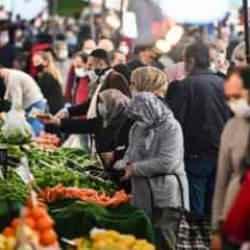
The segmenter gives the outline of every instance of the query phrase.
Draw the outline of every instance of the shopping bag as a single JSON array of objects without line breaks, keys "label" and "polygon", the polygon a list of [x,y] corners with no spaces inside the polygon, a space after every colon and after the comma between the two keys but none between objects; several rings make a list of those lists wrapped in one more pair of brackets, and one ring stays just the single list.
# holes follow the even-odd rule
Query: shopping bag
[{"label": "shopping bag", "polygon": [[[210,220],[205,218],[198,217],[194,215],[185,209],[184,192],[180,177],[176,174],[167,174],[167,176],[175,176],[178,182],[179,187],[181,196],[181,207],[172,209],[170,210],[174,210],[176,215],[180,215],[175,217],[179,219],[177,229],[173,238],[170,242],[175,242],[174,246],[170,246],[171,249],[182,250],[210,250],[210,241],[211,229]],[[163,235],[158,238],[163,238],[164,232],[160,232],[158,227],[157,235]],[[151,197],[153,197],[152,189],[151,191]],[[158,249],[162,250],[162,246]],[[150,184],[149,180],[148,182],[149,186]],[[151,205],[154,207],[154,204]],[[159,176],[154,177],[160,177]],[[164,239],[167,240],[169,239]],[[165,244],[168,245],[170,244]]]},{"label": "shopping bag", "polygon": [[182,184],[180,179],[178,175],[175,175],[177,179],[181,192],[182,207],[180,209],[181,216],[180,217],[179,225],[178,229],[176,233],[176,250],[209,250],[210,248],[210,243],[211,227],[210,220],[206,218],[202,218],[195,215],[187,211],[185,211],[184,200],[184,194]]},{"label": "shopping bag", "polygon": [[177,238],[176,249],[179,250],[186,250],[184,249],[193,250],[206,250],[210,249],[210,233],[211,227],[209,222],[210,221],[202,218],[197,218],[189,213],[187,212],[183,212],[180,220],[179,227],[177,233]]},{"label": "shopping bag", "polygon": [[9,111],[5,117],[4,122],[4,124],[1,130],[3,137],[6,141],[7,142],[11,144],[21,144],[30,142],[30,140],[32,136],[32,129],[28,122],[27,121],[25,116],[25,112],[21,110],[17,110],[13,109]]}]

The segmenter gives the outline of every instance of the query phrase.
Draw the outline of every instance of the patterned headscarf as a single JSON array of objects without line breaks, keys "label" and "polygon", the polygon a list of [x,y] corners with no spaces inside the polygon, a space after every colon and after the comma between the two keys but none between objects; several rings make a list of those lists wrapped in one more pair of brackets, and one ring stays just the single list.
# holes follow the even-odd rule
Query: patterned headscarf
[{"label": "patterned headscarf", "polygon": [[111,122],[115,122],[113,121],[119,119],[120,115],[124,113],[128,106],[130,101],[130,99],[119,91],[120,90],[113,89],[109,89],[104,91],[103,91],[99,94],[99,98],[103,103],[105,106],[107,110],[107,112],[103,118],[104,120],[104,127],[105,127],[109,126]]},{"label": "patterned headscarf", "polygon": [[154,138],[154,129],[158,127],[162,124],[167,120],[169,116],[172,116],[172,113],[160,99],[153,94],[149,92],[142,92],[134,96],[127,110],[127,115],[132,119],[136,121],[136,125],[147,131],[149,135],[145,139],[146,145],[146,149],[148,150]]}]

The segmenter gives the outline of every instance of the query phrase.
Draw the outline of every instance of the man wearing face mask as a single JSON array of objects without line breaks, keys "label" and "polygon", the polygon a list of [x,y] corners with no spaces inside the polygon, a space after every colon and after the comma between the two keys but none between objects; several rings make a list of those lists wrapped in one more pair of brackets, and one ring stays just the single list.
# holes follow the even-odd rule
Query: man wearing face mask
[{"label": "man wearing face mask", "polygon": [[79,105],[73,106],[57,114],[57,117],[61,119],[70,116],[77,116],[86,115],[88,119],[96,118],[97,98],[98,94],[105,90],[110,89],[116,89],[120,91],[125,95],[129,97],[131,96],[130,90],[129,88],[127,79],[121,74],[116,71],[110,67],[111,61],[110,63],[110,58],[108,54],[105,50],[101,49],[97,49],[92,52],[88,58],[87,68],[91,71],[88,74],[91,80],[89,88],[89,97],[87,101]]},{"label": "man wearing face mask", "polygon": [[15,54],[15,50],[14,46],[10,43],[9,33],[8,30],[3,30],[1,31],[0,32],[0,64],[4,66],[9,68],[13,67],[16,55]]},{"label": "man wearing face mask", "polygon": [[175,84],[175,92],[172,88],[172,96],[167,98],[168,103],[174,112],[175,116],[182,126],[184,134],[185,150],[185,164],[189,183],[191,206],[191,210],[196,214],[200,216],[210,216],[212,199],[215,182],[216,169],[219,145],[221,134],[225,124],[230,117],[230,113],[224,97],[224,80],[210,70],[209,51],[209,47],[200,41],[197,41],[187,47],[184,58],[187,77],[182,81]]},{"label": "man wearing face mask", "polygon": [[[63,85],[64,84],[66,84],[68,75],[70,70],[71,62],[71,61],[69,57],[69,53],[66,42],[62,41],[56,41],[54,45],[54,51],[56,56],[55,61],[57,68],[59,69],[62,76]],[[62,90],[65,91],[65,88]]]},{"label": "man wearing face mask", "polygon": [[[222,249],[230,249],[229,245],[234,244],[234,242],[228,242],[235,239],[244,232],[238,230],[237,235],[231,235],[230,240],[226,234],[221,235],[221,225],[223,225],[232,206],[240,190],[242,178],[244,173],[249,167],[249,165],[245,159],[249,158],[250,132],[249,120],[250,116],[250,97],[249,93],[250,87],[250,68],[249,67],[238,68],[234,69],[228,76],[225,83],[225,94],[230,108],[234,114],[234,117],[225,125],[221,139],[217,174],[216,181],[215,194],[213,200],[213,225],[214,233],[212,239],[212,245],[211,249],[217,249],[218,241],[219,239],[223,245]],[[242,218],[242,214],[240,211],[237,215],[238,218]],[[245,229],[249,232],[248,228],[246,226]],[[245,221],[241,219],[243,224]],[[240,224],[236,222],[236,226]]]}]

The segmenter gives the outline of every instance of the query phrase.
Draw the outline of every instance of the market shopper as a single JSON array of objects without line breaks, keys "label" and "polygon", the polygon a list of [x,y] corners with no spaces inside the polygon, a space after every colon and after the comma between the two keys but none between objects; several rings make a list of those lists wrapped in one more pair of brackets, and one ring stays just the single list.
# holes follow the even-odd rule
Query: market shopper
[{"label": "market shopper", "polygon": [[65,91],[67,79],[71,66],[71,58],[69,57],[69,53],[66,42],[64,41],[59,41],[55,42],[53,50],[55,54],[55,62],[56,66],[60,72],[60,73],[62,77],[62,82],[63,94]]},{"label": "market shopper", "polygon": [[224,80],[209,70],[210,63],[209,58],[209,48],[199,41],[188,46],[185,53],[185,66],[188,76],[182,81],[172,85],[171,95],[167,94],[167,100],[177,119],[181,124],[184,133],[185,151],[185,165],[188,176],[191,205],[191,210],[199,216],[210,216],[211,212],[211,207],[214,190],[217,161],[220,137],[225,124],[230,117],[230,112],[224,97]]},{"label": "market shopper", "polygon": [[127,118],[125,111],[128,106],[130,99],[119,91],[115,89],[111,89],[100,92],[98,96],[97,113],[97,117],[90,119],[72,119],[70,118],[61,120],[56,117],[46,123],[54,124],[58,125],[61,131],[70,134],[93,134],[95,142],[96,148],[97,153],[100,155],[106,169],[111,169],[111,168],[115,161],[122,158],[127,148],[128,144],[128,134],[133,121]]},{"label": "market shopper", "polygon": [[131,87],[132,91],[137,92],[151,92],[158,96],[161,100],[165,102],[165,100],[164,100],[168,87],[169,83],[166,74],[162,71],[154,67],[150,66],[145,66],[147,67],[142,67],[137,69],[132,72],[131,77]]},{"label": "market shopper", "polygon": [[160,69],[163,69],[161,63],[159,63],[155,54],[154,49],[153,51],[154,46],[149,44],[150,45],[145,45],[137,46],[135,49],[135,58],[132,60],[128,62],[128,66],[132,72],[134,70],[137,68],[145,66],[152,66],[156,67]]},{"label": "market shopper", "polygon": [[249,122],[250,114],[250,101],[249,97],[250,79],[250,68],[248,67],[236,69],[230,73],[225,85],[225,94],[228,100],[229,106],[234,114],[234,117],[227,124],[222,134],[218,165],[218,169],[215,192],[214,194],[213,211],[213,227],[215,231],[213,239],[213,248],[220,235],[220,228],[228,213],[240,188],[241,179],[244,172],[244,166],[243,161],[246,156],[247,158],[247,149],[250,144],[250,136],[249,138],[250,130]]},{"label": "market shopper", "polygon": [[33,58],[34,67],[35,66],[38,73],[37,78],[38,84],[41,89],[42,92],[48,102],[48,106],[50,113],[55,114],[64,106],[64,98],[62,92],[62,84],[61,86],[62,79],[59,70],[56,68],[54,60],[52,54],[49,52],[39,52],[38,54],[37,52]]},{"label": "market shopper", "polygon": [[[46,101],[43,95],[36,82],[27,74],[21,71],[11,69],[0,66],[0,77],[3,81],[5,86],[5,90],[4,99],[9,101],[12,105],[12,108],[17,109],[25,110],[28,116],[33,108],[42,112],[45,112],[47,105]],[[34,135],[38,135],[45,129],[42,123],[36,119],[29,117],[28,120],[33,129]]]},{"label": "market shopper", "polygon": [[77,105],[71,107],[66,110],[63,110],[57,114],[58,118],[65,118],[68,116],[80,116],[84,115],[88,118],[95,118],[97,115],[96,109],[97,107],[97,100],[98,94],[105,90],[112,89],[116,89],[122,92],[126,96],[130,97],[131,95],[128,82],[126,78],[121,74],[116,71],[110,67],[110,60],[109,56],[107,52],[101,49],[97,49],[92,52],[88,59],[88,69],[92,70],[97,80],[91,82],[89,89],[89,99],[85,102],[81,104]]},{"label": "market shopper", "polygon": [[90,54],[97,48],[96,42],[95,41],[91,39],[88,39],[84,41],[82,47],[82,51],[87,54],[89,55]]},{"label": "market shopper", "polygon": [[247,60],[245,52],[246,48],[245,44],[246,43],[242,42],[241,43],[237,45],[233,51],[231,61],[232,62],[234,66],[238,67],[242,67],[247,66]]},{"label": "market shopper", "polygon": [[[181,195],[181,189],[184,191],[184,205],[187,210],[189,208],[188,189],[187,177],[184,168],[184,157],[183,138],[181,128],[179,124],[174,117],[170,109],[157,97],[153,94],[148,92],[143,92],[135,95],[132,100],[127,110],[127,116],[131,119],[136,121],[130,131],[129,142],[129,146],[123,159],[115,164],[115,169],[125,169],[124,180],[131,179],[132,185],[132,203],[137,207],[142,209],[151,217],[156,229],[159,231],[163,239],[161,249],[175,249],[175,233],[178,227],[178,223],[180,214],[177,212],[173,212],[170,208],[176,208],[182,206]],[[181,187],[180,186],[177,178],[179,178],[181,183]]]},{"label": "market shopper", "polygon": [[11,45],[9,30],[5,29],[0,31],[0,64],[4,66],[5,67],[10,68],[14,67],[14,63],[16,58],[16,53],[15,48],[12,43]]},{"label": "market shopper", "polygon": [[87,68],[88,56],[86,53],[80,52],[82,53],[77,53],[74,57],[72,66],[68,76],[68,80],[66,86],[65,97],[66,101],[72,104],[73,105],[84,103],[88,100],[89,96],[89,86],[91,81],[91,77],[90,73]]}]

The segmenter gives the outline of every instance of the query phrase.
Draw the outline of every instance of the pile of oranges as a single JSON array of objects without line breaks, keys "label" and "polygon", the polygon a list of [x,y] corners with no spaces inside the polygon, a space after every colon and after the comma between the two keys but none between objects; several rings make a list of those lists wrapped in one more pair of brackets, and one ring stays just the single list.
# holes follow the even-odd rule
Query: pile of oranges
[{"label": "pile of oranges", "polygon": [[48,215],[47,210],[45,207],[40,204],[33,205],[31,203],[25,207],[21,216],[22,217],[13,219],[9,227],[6,227],[3,232],[4,237],[15,237],[16,233],[17,230],[20,225],[25,225],[27,226],[37,235],[39,242],[40,245],[45,247],[50,246],[57,244],[58,240],[57,234],[56,233],[54,229],[54,222],[50,216]]}]

